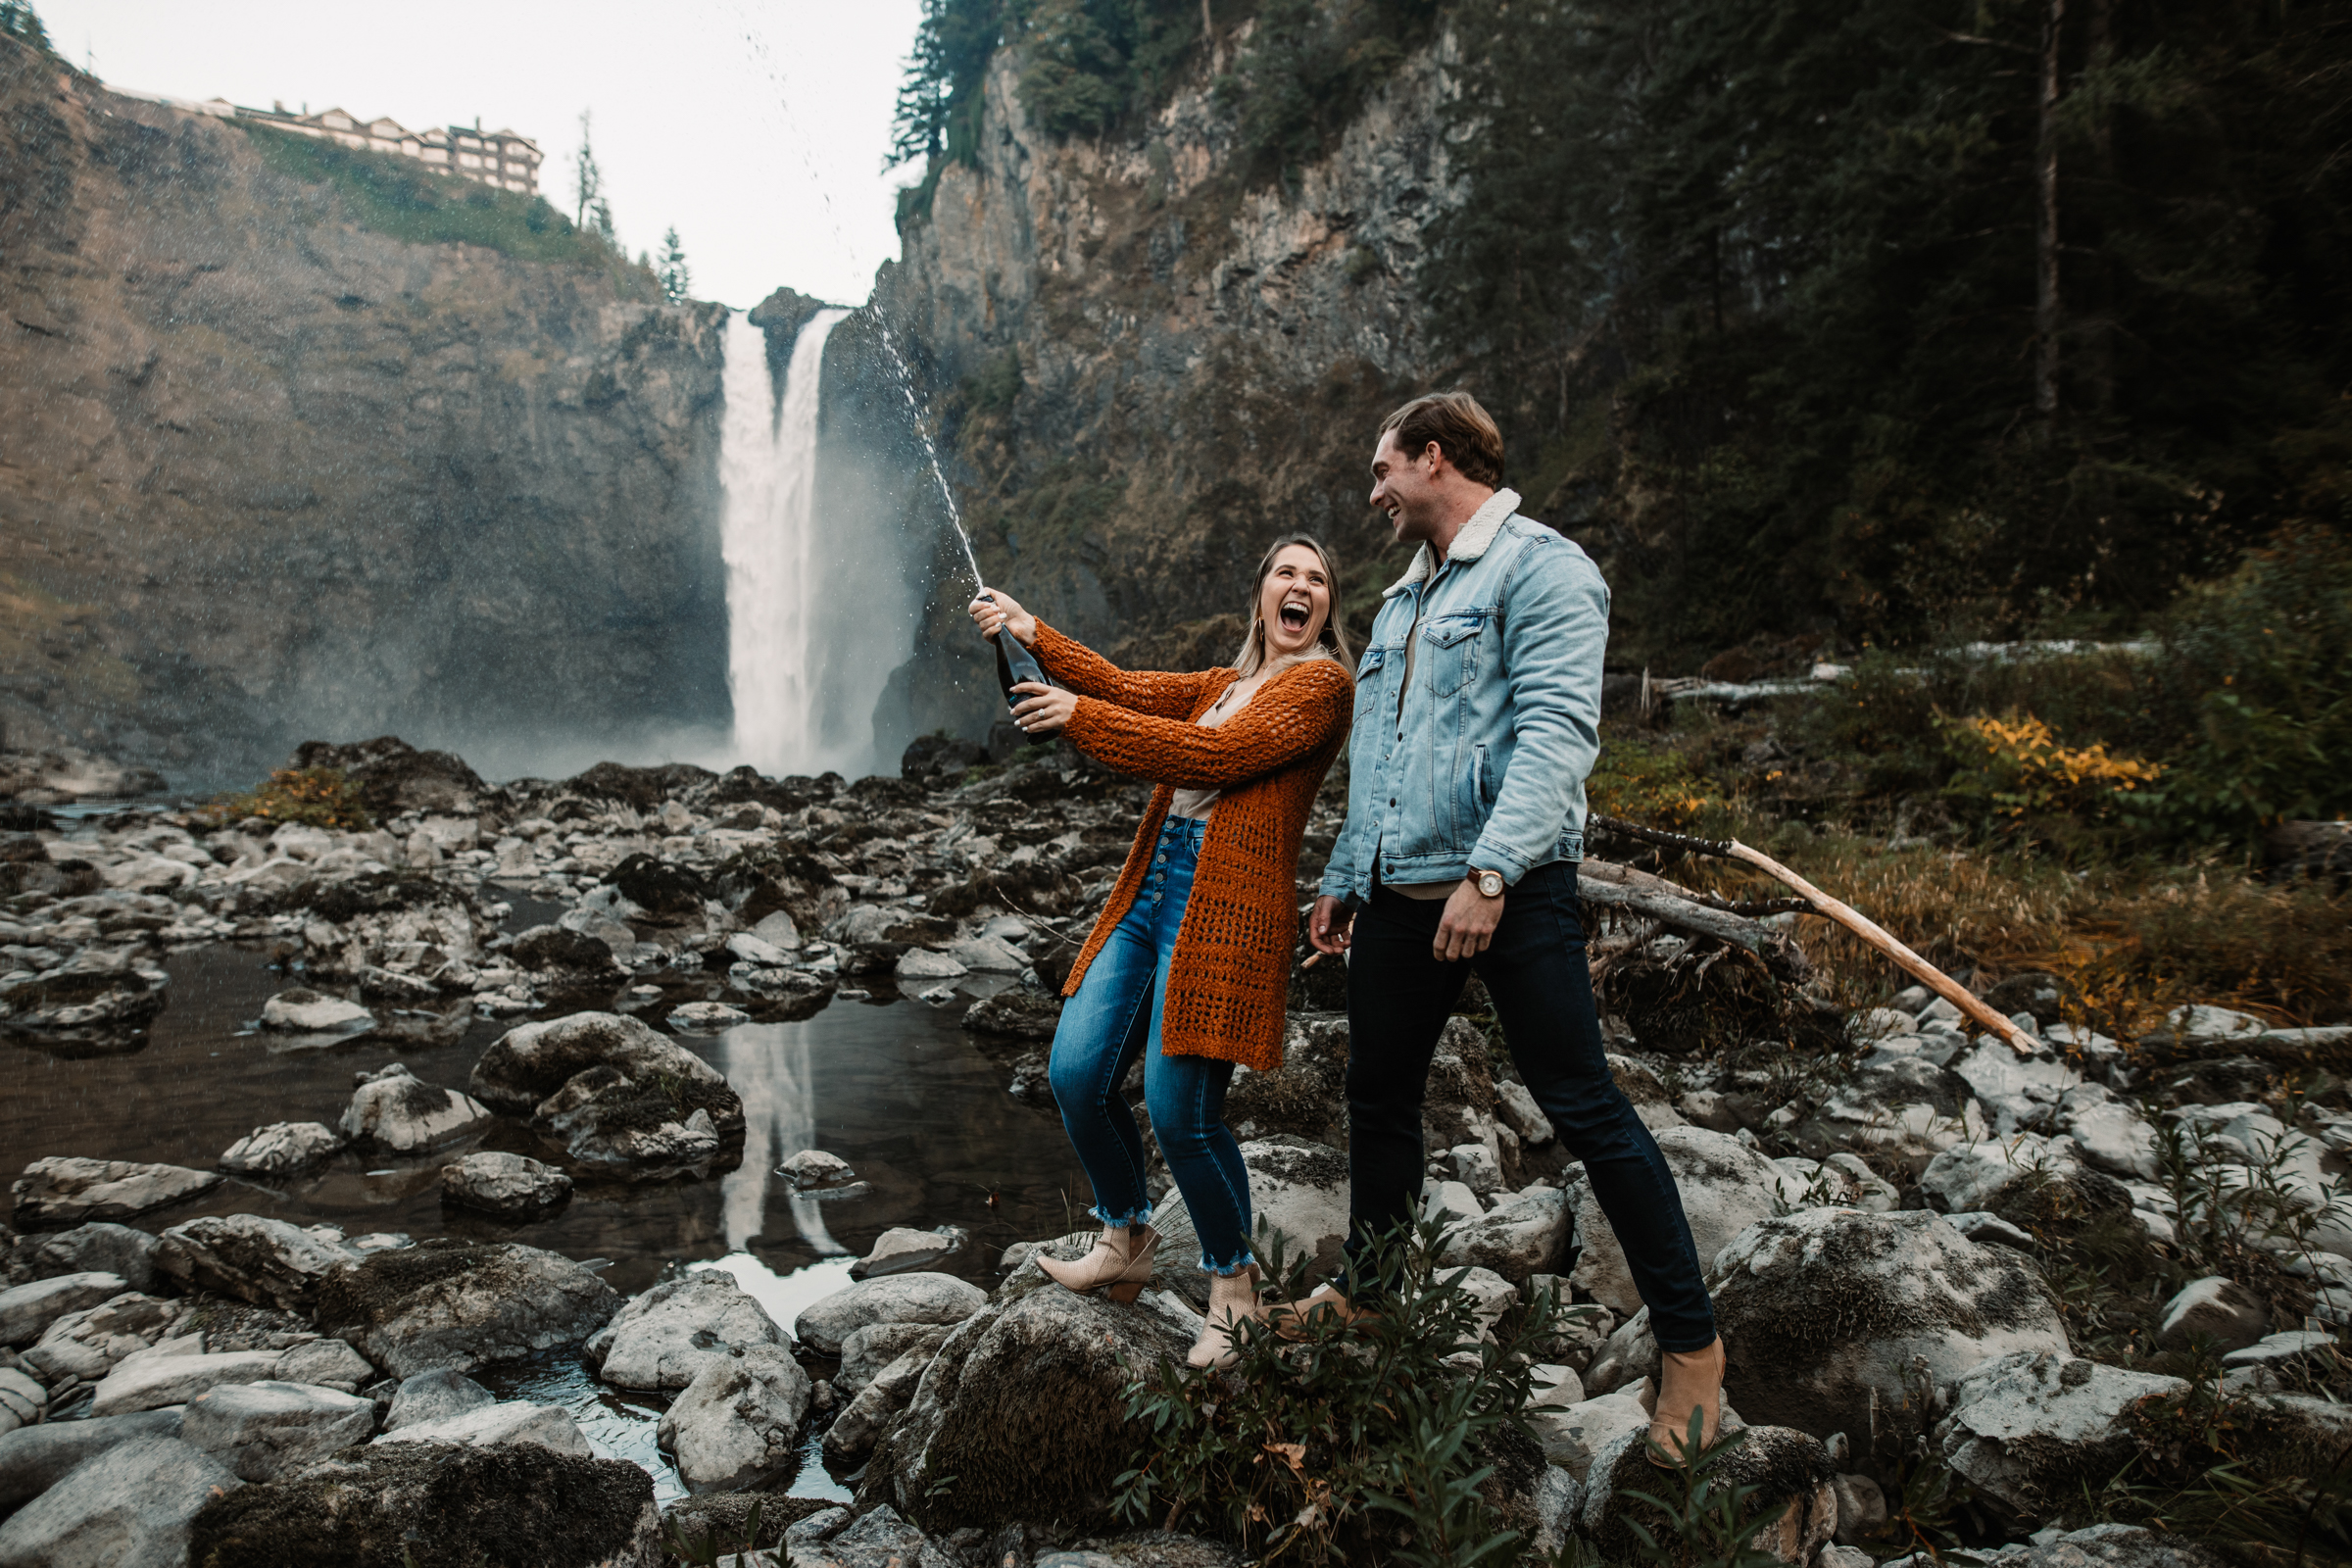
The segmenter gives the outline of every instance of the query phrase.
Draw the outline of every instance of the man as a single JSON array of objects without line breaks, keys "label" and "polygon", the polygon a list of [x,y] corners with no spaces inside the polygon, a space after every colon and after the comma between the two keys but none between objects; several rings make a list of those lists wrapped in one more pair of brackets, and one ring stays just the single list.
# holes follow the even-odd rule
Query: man
[{"label": "man", "polygon": [[1612,1080],[1592,995],[1575,888],[1586,811],[1584,782],[1595,759],[1609,594],[1595,566],[1574,543],[1516,513],[1519,495],[1502,487],[1501,435],[1478,402],[1458,392],[1417,398],[1385,420],[1375,448],[1371,501],[1419,551],[1409,570],[1387,592],[1359,670],[1350,752],[1349,809],[1310,917],[1310,941],[1324,955],[1348,954],[1351,1228],[1347,1274],[1298,1305],[1352,1316],[1347,1296],[1373,1262],[1374,1243],[1404,1220],[1423,1181],[1422,1102],[1435,1045],[1470,972],[1482,975],[1523,1079],[1587,1176],[1625,1251],[1663,1356],[1652,1440],[1678,1454],[1693,1408],[1711,1442],[1719,1419],[1723,1352],[1680,1197],[1659,1148]]}]

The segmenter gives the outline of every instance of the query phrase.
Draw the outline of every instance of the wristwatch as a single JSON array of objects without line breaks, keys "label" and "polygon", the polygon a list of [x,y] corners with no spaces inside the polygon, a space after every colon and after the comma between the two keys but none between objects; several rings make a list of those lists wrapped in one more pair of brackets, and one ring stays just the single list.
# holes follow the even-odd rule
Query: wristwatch
[{"label": "wristwatch", "polygon": [[1492,870],[1475,870],[1473,874],[1476,887],[1482,896],[1491,899],[1501,897],[1506,888],[1500,874]]}]

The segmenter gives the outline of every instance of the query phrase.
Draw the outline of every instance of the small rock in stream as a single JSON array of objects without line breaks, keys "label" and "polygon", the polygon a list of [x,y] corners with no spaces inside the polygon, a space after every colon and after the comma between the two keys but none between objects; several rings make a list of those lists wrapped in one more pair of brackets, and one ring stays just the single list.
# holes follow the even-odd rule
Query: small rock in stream
[{"label": "small rock in stream", "polygon": [[572,1181],[564,1172],[528,1156],[499,1152],[475,1152],[442,1169],[443,1201],[511,1218],[535,1218],[567,1201],[572,1192]]},{"label": "small rock in stream", "polygon": [[205,1193],[221,1184],[221,1175],[166,1164],[104,1160],[71,1156],[52,1156],[33,1161],[14,1187],[14,1222],[22,1229],[54,1228],[127,1218]]},{"label": "small rock in stream", "polygon": [[233,1174],[269,1176],[285,1175],[325,1161],[345,1145],[341,1134],[319,1122],[282,1122],[255,1128],[247,1137],[239,1140],[221,1154],[217,1162],[219,1169]]}]

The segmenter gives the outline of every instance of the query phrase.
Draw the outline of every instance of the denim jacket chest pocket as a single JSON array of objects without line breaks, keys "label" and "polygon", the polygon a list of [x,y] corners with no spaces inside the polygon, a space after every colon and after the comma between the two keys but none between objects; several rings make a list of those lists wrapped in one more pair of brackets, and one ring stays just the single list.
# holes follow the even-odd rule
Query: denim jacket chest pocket
[{"label": "denim jacket chest pocket", "polygon": [[1416,666],[1425,671],[1430,690],[1438,697],[1451,697],[1478,676],[1487,616],[1483,612],[1439,615],[1426,621],[1420,631],[1421,645],[1416,652]]}]

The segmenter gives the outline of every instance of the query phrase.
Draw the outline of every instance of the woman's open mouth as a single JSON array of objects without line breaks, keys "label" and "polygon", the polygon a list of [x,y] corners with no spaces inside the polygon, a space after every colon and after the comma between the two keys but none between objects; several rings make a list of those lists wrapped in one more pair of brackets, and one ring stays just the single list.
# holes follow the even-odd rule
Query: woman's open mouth
[{"label": "woman's open mouth", "polygon": [[1286,602],[1279,609],[1279,618],[1285,630],[1303,631],[1309,623],[1310,613],[1306,605],[1296,602]]}]

